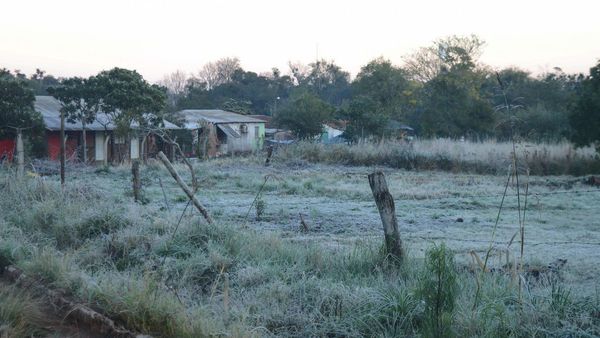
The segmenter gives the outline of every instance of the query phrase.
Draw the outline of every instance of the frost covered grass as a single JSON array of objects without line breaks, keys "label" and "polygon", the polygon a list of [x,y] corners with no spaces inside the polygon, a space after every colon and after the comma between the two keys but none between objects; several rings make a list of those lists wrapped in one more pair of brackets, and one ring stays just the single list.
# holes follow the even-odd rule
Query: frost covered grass
[{"label": "frost covered grass", "polygon": [[[227,158],[196,164],[201,186],[198,195],[214,216],[216,224],[207,226],[197,212],[188,208],[178,226],[186,201],[167,173],[153,162],[141,169],[146,205],[135,204],[131,196],[129,167],[115,167],[97,173],[92,170],[69,173],[64,191],[55,177],[15,179],[0,171],[0,266],[15,264],[50,287],[63,289],[76,298],[132,329],[161,337],[240,336],[411,336],[445,334],[452,336],[591,336],[600,334],[600,304],[597,273],[583,270],[598,266],[599,256],[584,256],[598,248],[577,246],[569,252],[543,242],[557,239],[592,242],[600,236],[591,209],[599,201],[596,194],[570,196],[569,200],[539,198],[531,204],[531,241],[544,256],[526,256],[530,264],[546,265],[549,251],[585,263],[548,282],[530,281],[520,301],[516,284],[509,274],[485,274],[481,281],[481,295],[475,303],[476,279],[465,259],[467,251],[486,249],[497,198],[468,196],[501,193],[504,177],[387,170],[391,193],[396,197],[400,229],[409,248],[408,259],[401,267],[381,254],[381,229],[365,175],[374,169],[281,163],[265,169],[260,158]],[[581,187],[569,177],[542,178],[531,177],[532,192],[548,192]],[[509,199],[498,237],[508,241],[514,232],[514,201]],[[250,206],[266,175],[274,176],[265,185],[261,218],[257,220]],[[298,212],[305,214],[310,227],[307,233],[299,230]],[[449,285],[448,292],[432,292],[434,285]],[[575,280],[585,280],[580,289],[570,283]],[[457,215],[466,219],[464,223],[455,223]],[[156,180],[161,177],[165,195]],[[504,242],[496,246],[504,251]],[[35,303],[28,298],[23,304]]]},{"label": "frost covered grass", "polygon": [[[456,172],[466,172],[482,174],[491,174],[504,173],[512,162],[512,144],[508,142],[500,142],[489,140],[478,142],[443,139],[417,139],[410,143],[392,141],[364,142],[352,145],[339,144],[327,145],[316,143],[300,143],[282,148],[276,155],[279,159],[290,161],[301,159],[316,163],[356,165],[377,165],[414,170],[438,170]],[[558,143],[539,143],[517,142],[517,156],[533,175],[580,175],[600,173],[600,159],[593,147],[576,148],[567,141]]]}]

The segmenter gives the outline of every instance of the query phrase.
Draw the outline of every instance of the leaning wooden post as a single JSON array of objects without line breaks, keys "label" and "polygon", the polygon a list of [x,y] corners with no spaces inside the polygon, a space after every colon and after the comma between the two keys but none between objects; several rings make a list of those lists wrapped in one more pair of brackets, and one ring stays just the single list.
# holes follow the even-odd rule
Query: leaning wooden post
[{"label": "leaning wooden post", "polygon": [[194,193],[185,182],[184,182],[171,163],[162,151],[158,152],[158,156],[172,176],[177,182],[182,189],[195,206],[200,212],[209,224],[213,223],[212,219],[209,214],[205,207],[199,202]]},{"label": "leaning wooden post", "polygon": [[385,239],[385,245],[387,253],[392,255],[400,259],[404,256],[401,239],[399,234],[397,218],[395,212],[395,206],[393,198],[389,191],[383,172],[379,171],[368,175],[368,178],[371,189],[381,217]]},{"label": "leaning wooden post", "polygon": [[24,173],[24,147],[22,134],[23,132],[21,128],[17,129],[17,137],[16,148],[17,154],[18,172],[17,170],[18,177],[23,177]]},{"label": "leaning wooden post", "polygon": [[136,159],[135,158],[132,162],[132,177],[133,175],[132,181],[134,198],[135,202],[140,202],[141,200],[141,189],[140,168],[140,161]]}]

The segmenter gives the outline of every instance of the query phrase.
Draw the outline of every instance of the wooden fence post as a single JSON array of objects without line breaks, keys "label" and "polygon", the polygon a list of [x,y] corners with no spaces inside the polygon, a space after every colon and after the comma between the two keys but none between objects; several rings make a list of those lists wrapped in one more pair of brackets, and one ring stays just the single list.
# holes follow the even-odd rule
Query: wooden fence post
[{"label": "wooden fence post", "polygon": [[386,252],[400,259],[404,256],[402,244],[398,228],[397,218],[395,212],[395,206],[393,198],[389,191],[383,172],[378,171],[368,175],[368,178],[371,189],[381,217],[384,232]]},{"label": "wooden fence post", "polygon": [[140,202],[141,200],[141,188],[140,167],[140,161],[136,159],[132,160],[132,178],[133,190],[134,198],[135,202]]},{"label": "wooden fence post", "polygon": [[270,161],[273,153],[273,147],[271,144],[267,149],[267,157],[265,162],[265,166],[269,166],[270,165]]},{"label": "wooden fence post", "polygon": [[158,152],[158,156],[172,176],[177,182],[182,189],[195,206],[200,212],[209,224],[213,223],[212,219],[209,214],[205,207],[199,202],[194,193],[185,182],[184,182],[171,163],[162,151]]}]

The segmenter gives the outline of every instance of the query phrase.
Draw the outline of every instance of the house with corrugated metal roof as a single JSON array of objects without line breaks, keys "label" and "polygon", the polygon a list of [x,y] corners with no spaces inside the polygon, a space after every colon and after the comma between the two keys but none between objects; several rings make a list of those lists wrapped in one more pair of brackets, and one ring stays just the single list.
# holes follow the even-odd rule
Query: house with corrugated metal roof
[{"label": "house with corrugated metal roof", "polygon": [[194,152],[197,156],[211,157],[235,153],[241,153],[250,152],[262,149],[265,137],[265,121],[248,116],[222,110],[212,109],[187,109],[176,112],[175,116],[184,122],[184,128],[188,130],[192,131]]},{"label": "house with corrugated metal roof", "polygon": [[[160,146],[161,141],[150,135],[140,135],[135,132],[138,126],[134,123],[130,126],[134,131],[131,135],[129,140],[115,134],[116,126],[108,114],[100,111],[94,121],[85,125],[86,135],[86,145],[87,149],[83,149],[83,126],[81,121],[72,122],[65,121],[65,139],[66,158],[72,160],[81,159],[83,151],[87,152],[87,158],[96,162],[119,162],[132,159],[138,159],[151,152],[153,148]],[[45,125],[49,159],[58,161],[60,149],[60,115],[61,103],[52,96],[36,96],[34,107],[42,116]],[[164,129],[180,129],[177,126],[163,119]]]}]

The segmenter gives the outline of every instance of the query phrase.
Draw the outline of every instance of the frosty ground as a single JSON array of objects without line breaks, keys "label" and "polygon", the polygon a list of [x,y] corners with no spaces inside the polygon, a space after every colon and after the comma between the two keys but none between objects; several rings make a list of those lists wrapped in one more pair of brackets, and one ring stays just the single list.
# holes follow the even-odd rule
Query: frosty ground
[{"label": "frosty ground", "polygon": [[[413,171],[388,168],[315,164],[304,161],[277,158],[266,168],[263,155],[197,161],[194,165],[200,186],[196,195],[213,216],[214,225],[207,224],[160,162],[151,159],[141,170],[144,203],[133,202],[130,166],[94,167],[68,170],[66,187],[61,188],[57,176],[15,178],[11,170],[0,171],[0,262],[3,267],[12,264],[51,289],[62,290],[72,300],[91,307],[133,331],[166,337],[233,336],[421,336],[432,332],[432,316],[428,310],[426,281],[432,276],[423,263],[427,250],[445,243],[457,260],[459,290],[453,307],[442,315],[452,319],[443,326],[457,336],[539,336],[592,335],[600,333],[599,267],[600,223],[595,215],[600,201],[600,189],[584,184],[584,177],[565,176],[519,177],[521,217],[525,217],[524,264],[544,267],[561,258],[568,262],[551,282],[539,283],[522,271],[524,286],[520,293],[514,278],[497,269],[505,265],[507,249],[512,261],[519,257],[520,243],[516,178],[508,180],[507,174],[481,175],[435,171]],[[381,223],[368,183],[367,174],[382,169],[395,200],[400,232],[408,252],[406,261],[398,266],[381,253],[383,235]],[[36,314],[43,313],[44,298],[21,289],[17,294],[11,287],[0,292],[0,316],[8,336],[47,335]],[[482,274],[472,260],[471,250],[482,258],[492,242],[491,265],[497,272]],[[495,235],[493,230],[507,182],[508,188]],[[190,183],[189,169],[177,163],[177,171]],[[257,200],[263,206],[257,215]],[[301,227],[301,215],[308,227]]]},{"label": "frosty ground", "polygon": [[[335,166],[304,163],[281,164],[265,167],[259,160],[245,159],[227,159],[197,165],[201,187],[198,195],[210,211],[222,222],[244,224],[261,231],[276,231],[284,237],[299,241],[308,241],[325,246],[347,245],[362,240],[381,240],[383,234],[379,215],[368,184],[367,175],[376,170],[384,171],[391,192],[395,199],[401,235],[411,255],[420,256],[435,243],[445,242],[457,255],[457,260],[467,263],[471,260],[470,251],[474,251],[483,257],[490,244],[493,229],[508,176],[494,175],[475,175],[441,172],[418,172],[385,168]],[[558,259],[567,259],[564,277],[577,292],[594,293],[600,273],[600,220],[598,216],[600,201],[600,189],[584,185],[584,178],[566,176],[522,177],[520,188],[521,208],[525,208],[525,261],[546,265]],[[518,254],[520,241],[516,237],[509,248],[509,243],[519,228],[517,189],[514,177],[509,184],[497,229],[492,265],[505,264],[506,250],[511,250],[511,257]],[[166,172],[161,180],[174,208],[183,209],[186,204],[183,194]],[[156,208],[166,204],[157,180],[147,175],[146,194]],[[258,194],[265,204],[264,214],[258,221],[253,203]],[[309,226],[309,232],[302,231],[300,224],[300,212]],[[118,185],[128,186],[127,176]],[[529,181],[527,200],[525,202],[525,189]],[[185,175],[186,171],[182,166],[179,171]]]}]

